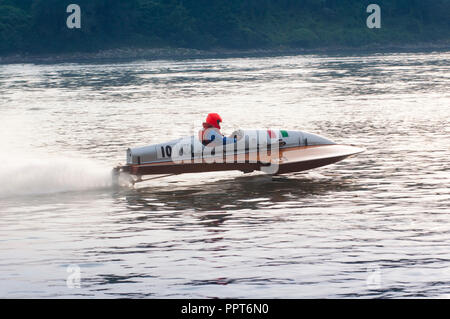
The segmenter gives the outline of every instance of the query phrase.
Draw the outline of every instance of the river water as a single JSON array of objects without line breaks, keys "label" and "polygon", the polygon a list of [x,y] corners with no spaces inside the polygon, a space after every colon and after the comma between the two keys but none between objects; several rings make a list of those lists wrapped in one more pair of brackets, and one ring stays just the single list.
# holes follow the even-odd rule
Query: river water
[{"label": "river water", "polygon": [[[450,52],[353,55],[315,55],[94,63],[30,64],[0,65],[0,280],[0,297],[41,297],[48,298],[68,297],[233,298],[450,297]],[[258,173],[246,174],[235,172],[184,175],[148,182],[136,188],[112,188],[109,174],[112,167],[125,159],[125,148],[161,142],[196,133],[208,112],[218,112],[223,118],[223,132],[230,133],[237,128],[273,128],[307,131],[325,136],[337,142],[365,147],[367,151],[336,164],[295,175],[272,178]]]}]

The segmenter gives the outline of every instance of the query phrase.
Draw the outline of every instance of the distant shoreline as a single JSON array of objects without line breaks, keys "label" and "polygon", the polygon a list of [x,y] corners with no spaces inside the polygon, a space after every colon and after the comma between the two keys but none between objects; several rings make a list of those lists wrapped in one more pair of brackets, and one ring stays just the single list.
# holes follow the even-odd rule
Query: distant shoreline
[{"label": "distant shoreline", "polygon": [[342,55],[369,54],[395,52],[401,53],[414,52],[443,51],[450,51],[450,41],[437,43],[400,44],[396,45],[353,47],[321,47],[310,49],[277,48],[267,49],[256,49],[242,50],[220,49],[204,50],[181,48],[122,48],[103,50],[96,52],[54,53],[48,54],[16,54],[4,56],[0,56],[0,64],[26,64],[30,63],[41,64],[66,63],[101,63],[121,60],[125,61],[146,60],[172,60],[195,59],[221,58],[271,56],[319,54]]}]

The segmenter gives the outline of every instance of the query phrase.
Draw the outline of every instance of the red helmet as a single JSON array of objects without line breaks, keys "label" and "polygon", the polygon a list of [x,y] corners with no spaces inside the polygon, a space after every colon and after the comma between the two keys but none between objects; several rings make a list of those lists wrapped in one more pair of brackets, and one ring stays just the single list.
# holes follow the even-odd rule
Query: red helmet
[{"label": "red helmet", "polygon": [[221,116],[216,113],[209,113],[206,119],[206,123],[210,124],[211,125],[216,128],[220,129],[220,122],[222,122]]}]

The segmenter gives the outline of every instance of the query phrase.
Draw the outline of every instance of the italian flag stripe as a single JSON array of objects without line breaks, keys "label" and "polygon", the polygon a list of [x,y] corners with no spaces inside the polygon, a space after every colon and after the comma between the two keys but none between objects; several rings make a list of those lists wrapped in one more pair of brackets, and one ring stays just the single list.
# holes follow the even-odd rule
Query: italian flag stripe
[{"label": "italian flag stripe", "polygon": [[273,139],[271,138],[276,138],[277,136],[275,131],[271,130],[267,130],[269,137],[269,138]]},{"label": "italian flag stripe", "polygon": [[285,130],[280,130],[280,132],[283,138],[284,137],[288,137],[289,136],[287,131]]}]

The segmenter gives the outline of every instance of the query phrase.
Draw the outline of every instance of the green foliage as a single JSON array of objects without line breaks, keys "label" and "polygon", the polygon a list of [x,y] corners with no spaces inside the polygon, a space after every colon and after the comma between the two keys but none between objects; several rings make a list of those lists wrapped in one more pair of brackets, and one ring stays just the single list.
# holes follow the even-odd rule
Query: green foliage
[{"label": "green foliage", "polygon": [[[23,52],[61,52],[84,51],[123,47],[160,47],[164,46],[198,48],[266,48],[282,46],[304,48],[338,46],[354,46],[411,43],[418,41],[437,41],[450,39],[450,0],[376,0],[382,10],[382,29],[370,29],[366,28],[367,6],[374,1],[367,0],[126,0],[0,0],[0,54]],[[66,6],[75,2],[81,6],[81,29],[67,29],[66,24]]]},{"label": "green foliage", "polygon": [[0,52],[4,52],[8,53],[17,51],[22,50],[26,48],[26,35],[30,30],[29,16],[22,10],[18,8],[6,5],[2,5],[0,8]]},{"label": "green foliage", "polygon": [[318,37],[314,32],[307,28],[297,28],[299,29],[294,29],[289,35],[289,39],[288,44],[290,44],[293,46],[305,47],[309,47],[319,42],[319,38]]}]

